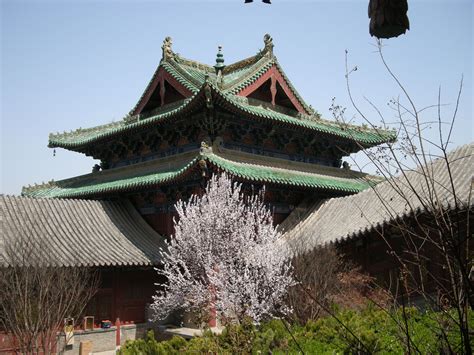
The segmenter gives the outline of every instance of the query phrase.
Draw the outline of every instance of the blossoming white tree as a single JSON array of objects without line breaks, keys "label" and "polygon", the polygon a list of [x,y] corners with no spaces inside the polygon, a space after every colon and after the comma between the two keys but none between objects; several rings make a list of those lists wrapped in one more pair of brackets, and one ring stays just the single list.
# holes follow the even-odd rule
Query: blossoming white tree
[{"label": "blossoming white tree", "polygon": [[212,177],[202,197],[194,196],[187,202],[180,201],[175,205],[179,219],[175,222],[175,234],[168,246],[168,250],[163,252],[163,267],[157,271],[168,280],[154,298],[153,308],[155,319],[162,319],[174,310],[182,309],[187,311],[209,314],[210,310],[215,310],[220,319],[237,323],[245,317],[249,317],[257,322],[278,312],[284,312],[283,299],[293,282],[290,263],[279,250],[274,242],[281,236],[273,225],[271,213],[263,203],[261,196],[257,195],[245,198],[242,194],[240,185],[232,183],[228,176]]}]

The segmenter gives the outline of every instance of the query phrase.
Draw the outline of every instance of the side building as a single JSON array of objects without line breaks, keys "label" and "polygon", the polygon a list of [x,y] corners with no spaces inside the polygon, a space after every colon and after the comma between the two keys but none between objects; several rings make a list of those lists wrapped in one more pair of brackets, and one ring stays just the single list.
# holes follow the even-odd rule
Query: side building
[{"label": "side building", "polygon": [[[440,157],[412,170],[407,169],[398,176],[391,178],[357,194],[320,201],[307,200],[301,203],[280,226],[284,233],[283,244],[291,254],[309,253],[316,248],[332,245],[354,264],[375,278],[377,284],[392,291],[398,298],[403,297],[412,303],[425,302],[441,303],[447,299],[453,299],[453,283],[461,284],[460,280],[451,278],[450,270],[464,278],[463,283],[472,285],[474,273],[474,252],[470,243],[473,237],[474,175],[474,143],[470,142],[449,152],[445,158]],[[473,294],[471,290],[470,301],[474,305]]]},{"label": "side building", "polygon": [[43,260],[45,265],[67,269],[72,267],[87,268],[98,273],[100,280],[100,288],[85,311],[86,315],[94,316],[96,325],[100,324],[101,320],[109,320],[113,322],[118,318],[125,323],[133,322],[138,323],[145,322],[145,309],[155,291],[154,283],[159,281],[153,266],[159,266],[160,258],[160,248],[165,247],[163,238],[159,235],[143,220],[130,202],[126,200],[105,201],[35,198],[0,195],[0,209],[2,225],[2,232],[0,238],[0,268],[7,268],[25,260]]}]

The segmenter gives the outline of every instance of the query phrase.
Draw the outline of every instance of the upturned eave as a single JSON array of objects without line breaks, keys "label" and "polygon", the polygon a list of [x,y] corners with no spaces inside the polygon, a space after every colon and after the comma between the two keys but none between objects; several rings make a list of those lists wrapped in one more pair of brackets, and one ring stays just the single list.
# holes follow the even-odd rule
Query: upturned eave
[{"label": "upturned eave", "polygon": [[99,198],[125,192],[133,192],[142,191],[156,186],[174,184],[180,181],[185,180],[195,172],[208,176],[207,167],[211,167],[211,171],[229,174],[238,180],[263,185],[274,185],[322,191],[338,192],[342,194],[350,194],[360,192],[377,182],[368,175],[348,170],[305,163],[292,162],[288,167],[287,160],[262,156],[249,155],[225,149],[215,152],[210,148],[201,148],[201,150],[192,151],[178,155],[123,167],[105,170],[59,181],[52,181],[46,184],[24,187],[22,192],[23,196],[46,198]]},{"label": "upturned eave", "polygon": [[124,135],[128,135],[151,127],[169,122],[174,118],[197,111],[206,106],[206,89],[210,92],[215,104],[229,111],[241,114],[251,119],[266,120],[272,123],[296,129],[301,129],[315,133],[316,132],[350,141],[359,145],[359,149],[393,141],[397,138],[394,131],[379,129],[370,129],[354,125],[344,125],[309,115],[299,114],[293,116],[275,110],[267,106],[258,106],[249,104],[247,99],[235,95],[227,94],[211,82],[205,82],[197,92],[190,98],[181,101],[177,104],[169,105],[145,115],[144,114],[128,117],[118,122],[86,129],[80,129],[70,132],[50,135],[48,146],[52,148],[63,148],[80,152],[84,152],[90,144],[96,144]]}]

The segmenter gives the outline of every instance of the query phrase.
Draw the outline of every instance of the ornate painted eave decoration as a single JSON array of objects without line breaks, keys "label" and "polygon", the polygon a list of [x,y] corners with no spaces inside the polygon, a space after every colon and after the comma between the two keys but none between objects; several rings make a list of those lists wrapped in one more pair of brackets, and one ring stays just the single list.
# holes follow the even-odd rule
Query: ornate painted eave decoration
[{"label": "ornate painted eave decoration", "polygon": [[293,115],[281,112],[275,107],[261,103],[257,105],[247,98],[227,93],[223,91],[210,81],[205,81],[199,90],[189,98],[156,109],[145,114],[140,114],[133,116],[129,116],[118,122],[86,129],[80,129],[70,132],[50,134],[48,147],[59,147],[80,152],[89,145],[105,141],[124,134],[130,134],[160,124],[171,121],[176,117],[195,112],[206,106],[206,95],[212,95],[213,102],[224,109],[244,115],[249,118],[259,120],[267,120],[274,124],[282,125],[296,129],[303,129],[315,133],[320,133],[355,142],[368,147],[395,140],[396,136],[395,132],[381,129],[371,129],[354,125],[344,125],[328,120],[321,119],[317,116],[302,114]]},{"label": "ornate painted eave decoration", "polygon": [[139,191],[155,186],[173,184],[189,177],[194,173],[201,174],[208,174],[207,168],[215,172],[223,172],[229,174],[238,180],[252,183],[270,185],[290,186],[322,191],[330,191],[344,193],[356,193],[368,188],[378,181],[369,175],[349,170],[304,163],[292,162],[289,167],[287,160],[267,157],[257,157],[241,152],[234,152],[218,146],[210,147],[203,145],[201,149],[170,157],[113,169],[105,170],[68,179],[39,185],[24,187],[21,195],[32,197],[51,198],[88,198],[125,192]]}]

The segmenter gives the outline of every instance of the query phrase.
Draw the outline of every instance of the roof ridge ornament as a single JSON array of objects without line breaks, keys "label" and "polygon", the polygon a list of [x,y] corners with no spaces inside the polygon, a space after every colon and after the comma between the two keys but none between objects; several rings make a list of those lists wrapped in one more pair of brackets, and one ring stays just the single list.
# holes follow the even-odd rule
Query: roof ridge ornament
[{"label": "roof ridge ornament", "polygon": [[208,74],[206,72],[205,77],[204,85],[203,85],[206,102],[206,107],[209,109],[213,108],[213,104],[212,91],[210,84],[210,79]]},{"label": "roof ridge ornament", "polygon": [[223,71],[225,67],[224,60],[224,56],[222,52],[222,47],[220,44],[218,47],[218,52],[216,56],[216,63],[214,66],[216,72],[217,78],[216,82],[218,86],[221,86],[223,79]]},{"label": "roof ridge ornament", "polygon": [[208,142],[206,142],[206,140],[209,141],[211,140],[209,138],[201,142],[200,151],[200,155],[203,155],[210,154],[213,152],[212,145],[208,144]]},{"label": "roof ridge ornament", "polygon": [[270,56],[273,56],[273,50],[274,46],[273,44],[273,40],[270,34],[268,34],[268,33],[264,35],[264,52]]},{"label": "roof ridge ornament", "polygon": [[172,38],[169,36],[168,36],[164,39],[162,47],[162,60],[165,61],[172,59],[174,56],[174,54],[172,50]]},{"label": "roof ridge ornament", "polygon": [[216,63],[214,66],[215,70],[217,75],[219,73],[217,72],[225,68],[224,60],[224,56],[222,52],[222,47],[220,44],[218,47],[218,52],[216,56]]}]

